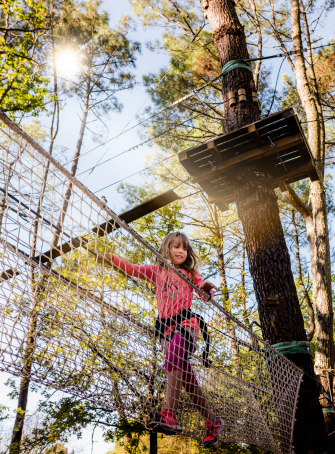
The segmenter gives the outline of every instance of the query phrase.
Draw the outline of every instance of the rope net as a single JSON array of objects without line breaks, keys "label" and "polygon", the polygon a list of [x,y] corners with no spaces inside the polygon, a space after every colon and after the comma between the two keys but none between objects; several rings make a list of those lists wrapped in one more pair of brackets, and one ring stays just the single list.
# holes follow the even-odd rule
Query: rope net
[{"label": "rope net", "polygon": [[[165,355],[154,332],[156,313],[156,299],[160,296],[169,306],[195,289],[192,308],[208,324],[211,340],[209,360],[205,367],[200,353],[204,348],[203,339],[199,338],[197,351],[192,347],[187,362],[183,349],[181,363],[190,365],[212,411],[224,421],[224,429],[219,441],[253,444],[275,453],[291,453],[296,403],[302,372],[294,364],[278,353],[213,300],[207,301],[204,293],[180,271],[175,268],[26,134],[0,112],[1,181],[0,186],[0,274],[0,370],[58,389],[116,411],[122,416],[133,419],[145,424],[165,407],[166,381],[164,366]],[[184,376],[184,385],[176,415],[183,434],[201,440],[206,436],[202,411],[193,394],[197,386],[190,386]],[[98,263],[97,252],[113,253],[113,264]],[[195,339],[197,333],[186,327]],[[146,276],[140,275],[138,264],[142,271]]]}]

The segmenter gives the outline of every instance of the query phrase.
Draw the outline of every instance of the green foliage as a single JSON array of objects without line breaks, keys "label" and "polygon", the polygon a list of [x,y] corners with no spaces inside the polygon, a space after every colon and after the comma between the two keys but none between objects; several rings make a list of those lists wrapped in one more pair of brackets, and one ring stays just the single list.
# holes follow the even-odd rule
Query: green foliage
[{"label": "green foliage", "polygon": [[[204,448],[201,443],[193,439],[181,436],[165,436],[158,434],[158,454],[204,454],[208,453],[225,454],[261,454],[265,452],[261,449],[254,446],[244,447],[239,444],[231,443],[225,443],[212,448]],[[123,439],[125,433],[120,433],[119,441],[116,445],[115,450],[109,451],[105,454],[144,454],[149,452],[150,444],[148,433],[141,435],[138,442],[136,449],[126,444]]]},{"label": "green foliage", "polygon": [[0,422],[1,422],[7,419],[9,415],[8,410],[9,412],[9,408],[0,404]]},{"label": "green foliage", "polygon": [[116,425],[115,431],[108,431],[105,436],[106,441],[112,441],[117,443],[116,453],[122,450],[123,452],[131,454],[144,453],[148,451],[148,447],[146,442],[147,436],[147,431],[143,425],[133,420],[124,418],[120,418]]},{"label": "green foliage", "polygon": [[47,90],[49,79],[40,73],[40,65],[44,57],[44,51],[43,46],[49,22],[48,12],[44,3],[32,0],[3,0],[0,5],[0,25],[5,29],[0,32],[1,61],[0,74],[1,85],[0,90],[0,109],[11,116],[18,112],[27,112],[37,116],[45,107],[48,95]]},{"label": "green foliage", "polygon": [[[22,446],[22,452],[27,454],[35,450],[41,451],[47,449],[53,449],[53,445],[68,442],[69,437],[73,435],[81,439],[83,429],[98,422],[107,427],[114,427],[116,415],[104,408],[99,408],[97,405],[71,397],[69,398],[63,398],[56,402],[46,400],[39,403],[38,410],[43,416],[42,422],[37,427],[33,429],[31,437],[25,437]],[[50,453],[57,453],[61,454],[60,451],[51,450]]]},{"label": "green foliage", "polygon": [[[63,443],[57,443],[47,448],[44,452],[44,454],[68,454],[68,450]],[[71,454],[75,454],[73,450]]]}]

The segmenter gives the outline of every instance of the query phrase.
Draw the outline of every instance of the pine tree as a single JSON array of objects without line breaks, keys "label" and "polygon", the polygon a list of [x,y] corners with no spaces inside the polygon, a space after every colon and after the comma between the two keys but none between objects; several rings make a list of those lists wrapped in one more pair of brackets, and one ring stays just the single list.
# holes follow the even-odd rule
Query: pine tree
[{"label": "pine tree", "polygon": [[[306,341],[306,334],[290,263],[290,259],[280,219],[277,198],[272,185],[272,179],[265,169],[257,165],[242,165],[235,180],[235,200],[244,231],[251,275],[253,279],[258,306],[263,335],[271,344],[287,341]],[[326,447],[326,433],[321,407],[318,401],[318,393],[311,356],[306,354],[289,355],[291,360],[305,372],[299,396],[294,433],[294,445],[297,453],[318,452]],[[222,67],[231,60],[248,58],[245,34],[238,18],[233,0],[203,0],[205,14],[209,21]],[[259,116],[256,106],[252,101],[251,92],[254,88],[253,75],[248,69],[236,68],[228,73],[223,79],[223,97],[225,112],[224,131],[228,133],[258,120]],[[229,106],[228,94],[232,89],[235,93],[240,88],[245,88],[247,99],[245,103],[238,102],[236,106]]]}]

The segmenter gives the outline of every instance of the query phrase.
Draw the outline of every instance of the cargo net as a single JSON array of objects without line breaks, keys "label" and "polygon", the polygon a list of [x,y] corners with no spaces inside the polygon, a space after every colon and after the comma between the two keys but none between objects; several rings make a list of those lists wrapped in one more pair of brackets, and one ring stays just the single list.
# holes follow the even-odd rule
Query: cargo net
[{"label": "cargo net", "polygon": [[[190,318],[180,321],[180,331],[172,331],[179,339],[176,352],[184,357],[169,358],[185,370],[179,406],[175,413],[183,435],[202,440],[206,435],[204,411],[197,403],[198,390],[193,374],[202,390],[211,410],[225,422],[219,442],[232,442],[256,445],[275,453],[291,453],[296,403],[302,372],[226,311],[215,300],[207,301],[206,295],[88,190],[26,134],[0,112],[0,176],[0,370],[52,387],[93,402],[146,425],[166,406],[166,386],[165,353],[160,346],[163,342],[169,349],[168,328],[163,330],[164,339],[155,338],[156,299],[160,298],[169,306],[194,290],[192,311],[202,316],[210,335],[210,351],[206,365],[202,355],[205,345],[201,335],[198,341],[198,348],[194,352],[198,318],[192,328],[183,326],[192,324]],[[98,261],[98,252],[112,254],[112,263]]]}]

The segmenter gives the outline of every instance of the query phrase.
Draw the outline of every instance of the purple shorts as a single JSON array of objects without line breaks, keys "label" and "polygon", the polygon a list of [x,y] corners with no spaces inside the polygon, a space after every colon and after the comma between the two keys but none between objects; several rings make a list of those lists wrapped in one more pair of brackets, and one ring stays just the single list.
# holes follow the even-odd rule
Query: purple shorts
[{"label": "purple shorts", "polygon": [[166,354],[165,363],[165,369],[167,373],[174,371],[179,370],[183,372],[182,377],[182,383],[187,393],[192,393],[198,385],[195,375],[189,362],[184,360],[185,354],[187,350],[187,342],[184,338],[180,333],[175,333],[173,336]]}]

